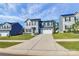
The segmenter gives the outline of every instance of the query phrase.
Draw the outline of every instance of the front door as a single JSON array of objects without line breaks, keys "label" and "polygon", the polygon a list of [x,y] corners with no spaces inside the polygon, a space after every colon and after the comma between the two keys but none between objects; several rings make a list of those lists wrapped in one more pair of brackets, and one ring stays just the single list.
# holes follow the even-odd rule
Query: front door
[{"label": "front door", "polygon": [[34,26],[32,29],[32,34],[36,34],[35,33],[36,28]]}]

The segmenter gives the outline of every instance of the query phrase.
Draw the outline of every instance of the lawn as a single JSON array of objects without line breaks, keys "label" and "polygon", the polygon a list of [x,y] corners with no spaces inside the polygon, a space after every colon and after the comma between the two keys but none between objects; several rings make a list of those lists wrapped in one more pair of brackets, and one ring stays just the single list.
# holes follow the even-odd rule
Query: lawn
[{"label": "lawn", "polygon": [[32,38],[35,37],[30,34],[23,34],[23,35],[11,36],[7,37],[9,36],[4,37],[0,37],[0,40],[27,40]]},{"label": "lawn", "polygon": [[0,42],[0,48],[5,48],[18,44],[22,42]]},{"label": "lawn", "polygon": [[65,48],[69,49],[70,50],[79,50],[79,42],[56,42],[61,45]]},{"label": "lawn", "polygon": [[79,39],[79,34],[77,33],[56,33],[58,34],[53,34],[54,39]]}]

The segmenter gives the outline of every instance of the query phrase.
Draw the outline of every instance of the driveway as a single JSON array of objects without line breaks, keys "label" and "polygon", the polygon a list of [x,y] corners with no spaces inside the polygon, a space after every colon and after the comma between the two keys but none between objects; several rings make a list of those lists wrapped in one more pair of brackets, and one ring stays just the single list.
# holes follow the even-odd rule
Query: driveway
[{"label": "driveway", "polygon": [[[56,55],[69,55],[69,51],[63,47],[56,43],[56,41],[53,38],[51,34],[41,34],[34,37],[34,38],[31,39],[31,40],[24,40],[23,43],[17,45],[15,45],[8,48],[5,48],[5,49],[0,49],[0,52],[1,54],[0,55],[2,54],[2,55],[41,55],[42,56],[44,55],[46,56],[47,55],[47,56],[53,55],[54,56],[55,55],[56,56]],[[12,41],[11,42],[12,42]],[[3,53],[3,54],[2,53]],[[6,54],[5,54],[6,53]]]},{"label": "driveway", "polygon": [[[30,40],[27,40],[20,44],[10,47],[5,49],[6,52],[6,49],[8,53],[12,53],[13,52],[14,54],[14,51],[20,51],[19,53],[22,51],[23,54],[23,50],[25,54],[28,55],[68,55],[68,50],[56,43],[56,42],[53,38],[51,34],[41,34],[39,35],[38,35]],[[13,51],[12,52],[12,50],[13,50]],[[15,52],[15,53],[16,53],[17,52]]]}]

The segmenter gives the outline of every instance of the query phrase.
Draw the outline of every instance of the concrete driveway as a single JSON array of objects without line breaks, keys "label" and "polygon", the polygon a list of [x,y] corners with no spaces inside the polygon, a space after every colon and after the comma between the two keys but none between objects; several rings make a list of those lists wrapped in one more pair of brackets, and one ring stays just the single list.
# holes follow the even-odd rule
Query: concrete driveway
[{"label": "concrete driveway", "polygon": [[[20,44],[7,48],[6,50],[12,52],[9,50],[16,50],[23,51],[24,49],[24,53],[27,55],[42,55],[40,56],[45,55],[68,55],[68,50],[56,43],[56,42],[53,38],[51,34],[42,34],[38,35],[30,40],[26,40],[26,41]],[[26,52],[25,53],[25,51],[26,51]],[[13,53],[14,53],[14,52],[13,51]],[[22,53],[23,53],[23,52],[22,51]]]}]

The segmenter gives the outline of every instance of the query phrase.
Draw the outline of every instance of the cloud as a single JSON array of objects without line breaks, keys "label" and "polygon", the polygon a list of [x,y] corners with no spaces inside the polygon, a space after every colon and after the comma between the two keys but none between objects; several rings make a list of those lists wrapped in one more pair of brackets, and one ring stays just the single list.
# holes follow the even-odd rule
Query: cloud
[{"label": "cloud", "polygon": [[18,22],[23,21],[23,19],[19,17],[15,16],[8,16],[0,15],[0,21],[7,22]]},{"label": "cloud", "polygon": [[[40,9],[45,8],[44,6],[46,6],[46,4],[45,5],[42,5],[42,7],[41,6],[39,8],[36,8],[34,6],[33,7],[35,9],[34,11],[36,12],[33,12],[33,10],[32,11],[33,13],[32,14],[30,14],[30,18],[42,18],[42,20],[47,20],[47,19],[49,20],[50,19],[56,18],[52,16],[55,16],[57,7],[51,5],[51,6],[43,10]],[[35,11],[35,10],[38,10],[38,11]],[[37,13],[36,13],[37,12]]]},{"label": "cloud", "polygon": [[27,8],[28,14],[30,14],[30,15],[34,13],[38,13],[46,4],[33,4],[29,5],[28,3]]},{"label": "cloud", "polygon": [[[20,16],[24,18],[30,18],[34,15],[35,15],[38,16],[41,11],[42,11],[47,4],[40,4],[36,3],[38,4],[28,4],[27,5],[26,4],[27,8],[23,8],[19,9],[21,10],[21,12]],[[37,15],[37,14],[38,14],[38,15]]]},{"label": "cloud", "polygon": [[52,8],[47,8],[49,9],[45,10],[40,14],[38,15],[44,18],[47,18],[48,20],[48,16],[50,18],[49,16],[51,15],[52,17],[54,15],[56,11],[56,7],[50,7]]},{"label": "cloud", "polygon": [[20,4],[13,3],[9,4],[11,3],[7,4],[8,3],[4,4],[0,4],[0,21],[3,22],[3,21],[6,22],[10,21],[11,22],[23,22],[28,18],[41,18],[43,20],[50,20],[56,18],[57,15],[59,11],[57,11],[58,7],[57,9],[56,4],[55,5],[53,4],[48,4],[44,3],[46,4],[37,3],[33,4],[35,3],[31,4],[33,3],[24,4],[18,3]]},{"label": "cloud", "polygon": [[[46,19],[47,20],[47,19],[50,19],[50,16],[51,16],[51,18],[53,18],[53,13],[55,15],[56,11],[55,10],[58,9],[54,6],[52,4],[27,4],[27,9],[26,10],[25,9],[21,9],[22,12],[22,16],[21,17],[23,16],[24,18],[42,18],[43,20]],[[48,18],[46,19],[46,18]]]},{"label": "cloud", "polygon": [[[76,4],[55,4],[51,3],[53,4],[49,3],[51,4],[47,3],[24,3],[26,4],[22,3],[10,3],[12,4],[8,3],[10,4],[7,3],[3,4],[5,3],[0,3],[0,20],[1,18],[4,19],[5,17],[5,21],[20,21],[18,22],[24,21],[28,18],[41,18],[43,20],[57,19],[60,15],[60,14],[64,13],[68,13],[76,10],[78,11],[79,10],[78,5],[79,7],[79,4],[74,5]],[[17,20],[18,19],[20,20]]]},{"label": "cloud", "polygon": [[[19,16],[21,15],[18,9],[18,5],[19,6],[23,4],[12,4],[8,3],[10,4],[5,3],[7,4],[0,4],[0,21],[5,22],[19,22],[24,21],[26,20]],[[24,8],[24,10],[25,10],[25,9]],[[23,14],[23,11],[22,12]]]}]

